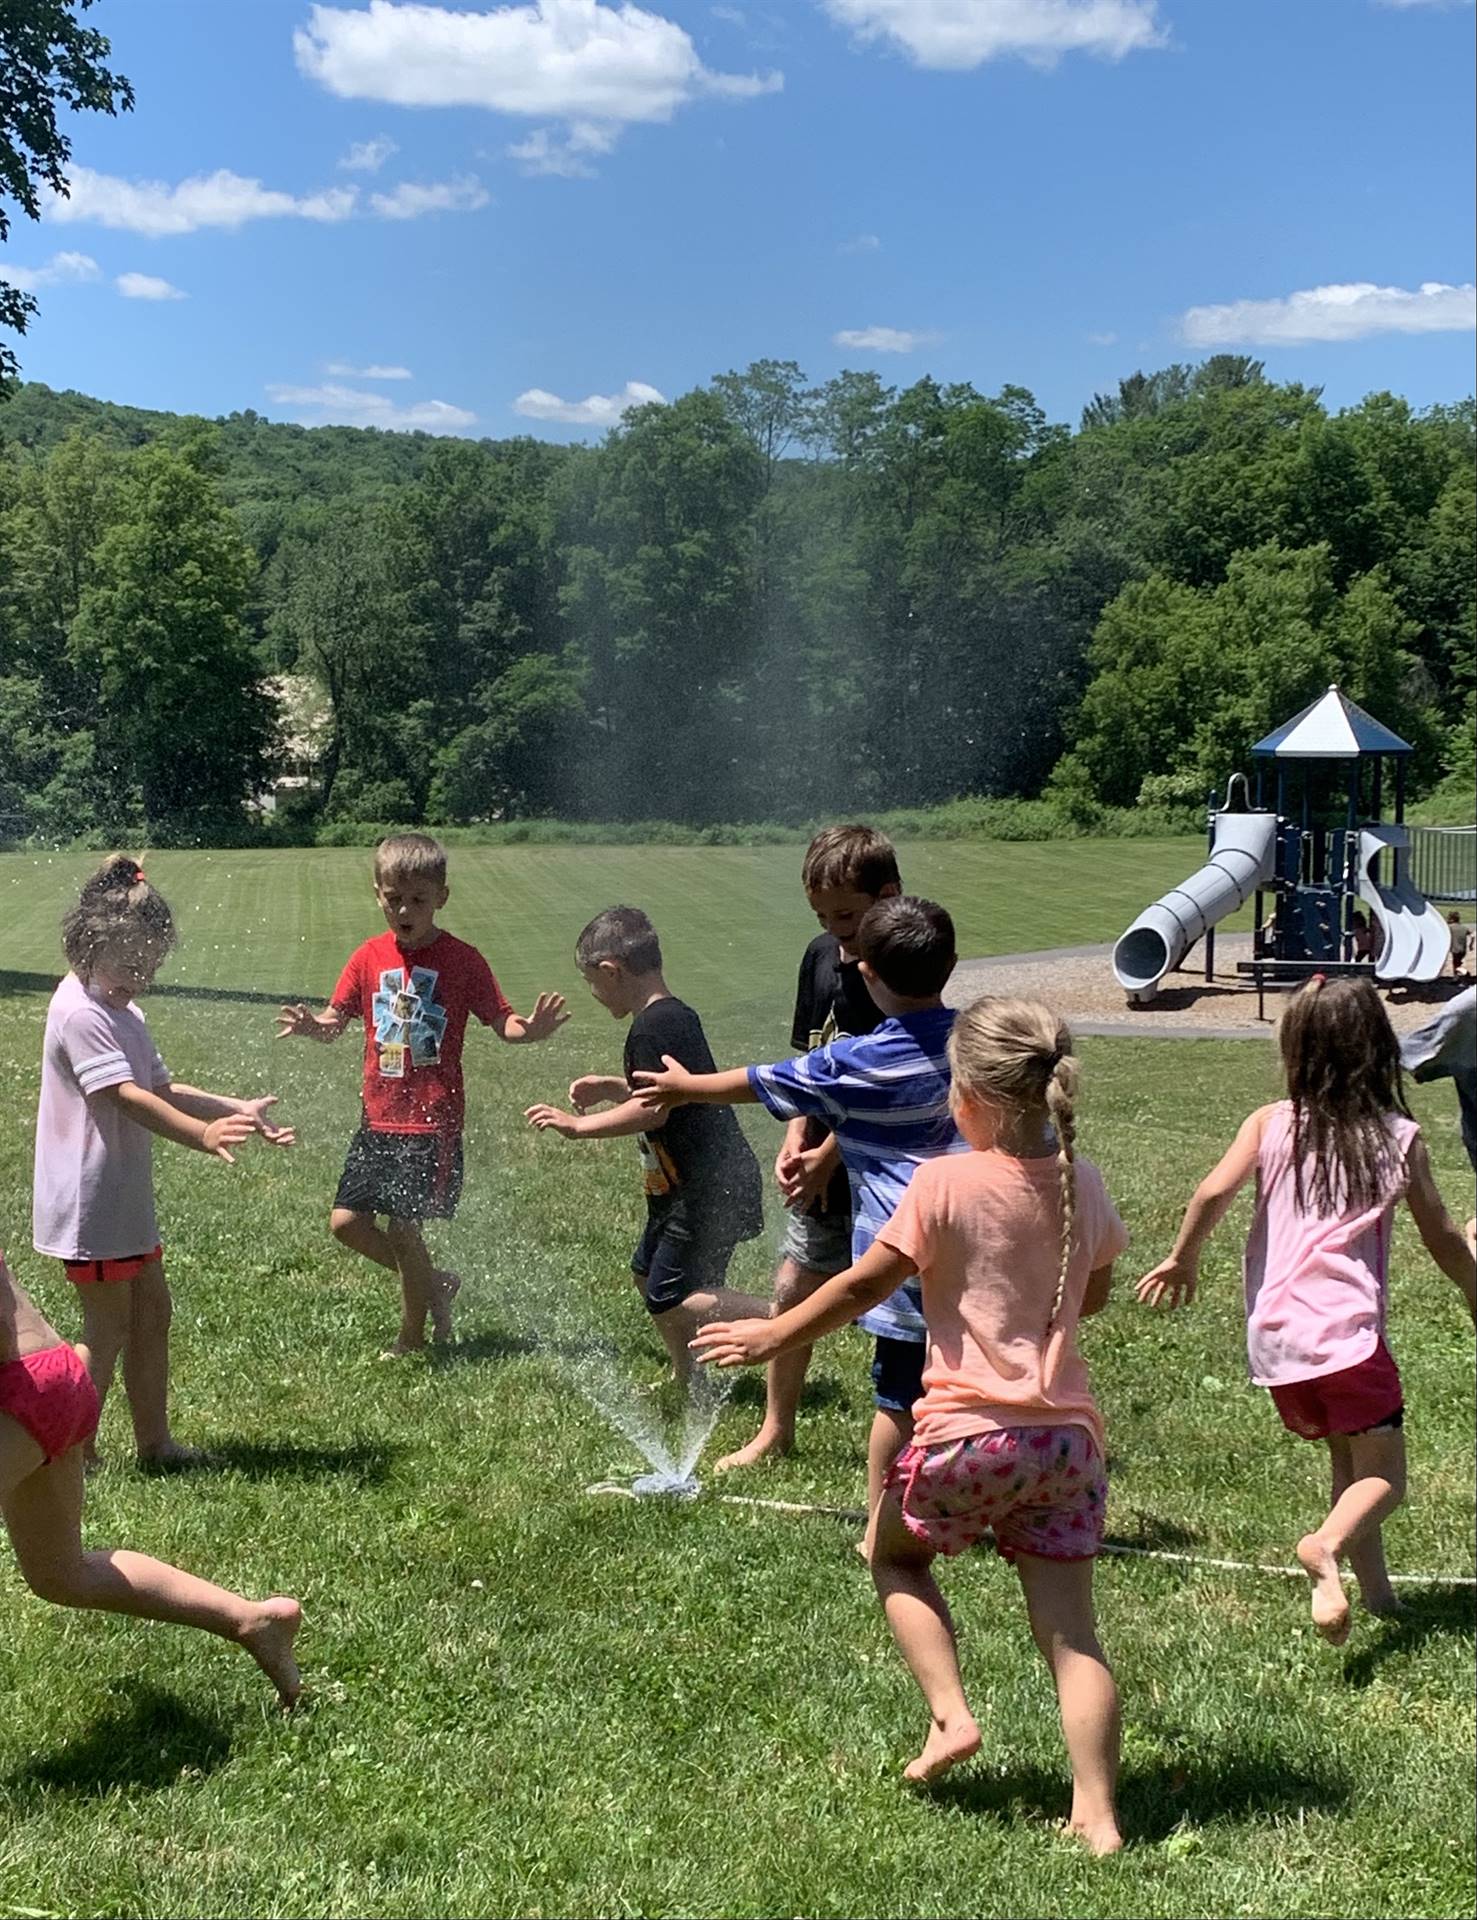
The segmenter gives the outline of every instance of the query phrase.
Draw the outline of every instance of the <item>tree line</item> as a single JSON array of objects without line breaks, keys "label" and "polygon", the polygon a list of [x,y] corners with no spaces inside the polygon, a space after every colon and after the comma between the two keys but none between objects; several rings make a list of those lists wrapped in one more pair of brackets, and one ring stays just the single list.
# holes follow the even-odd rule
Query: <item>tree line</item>
[{"label": "tree line", "polygon": [[1049,420],[1028,390],[920,381],[899,389],[856,371],[812,387],[792,361],[759,361],[666,404],[638,407],[598,445],[573,447],[273,424],[248,411],[211,424],[21,386],[0,410],[0,809],[14,833],[60,838],[90,832],[203,842],[240,837],[245,804],[268,786],[304,725],[293,705],[315,690],[314,783],[293,802],[298,827],[345,819],[440,823],[537,816],[714,824],[924,806],[962,795],[1048,795],[1075,819],[1103,806],[1190,805],[1244,761],[1249,743],[1335,681],[1417,745],[1417,784],[1471,766],[1477,578],[1473,402],[1419,412],[1389,393],[1331,414],[1316,388],[1270,383],[1257,361],[1226,355],[1131,377],[1089,403],[1076,430]]}]

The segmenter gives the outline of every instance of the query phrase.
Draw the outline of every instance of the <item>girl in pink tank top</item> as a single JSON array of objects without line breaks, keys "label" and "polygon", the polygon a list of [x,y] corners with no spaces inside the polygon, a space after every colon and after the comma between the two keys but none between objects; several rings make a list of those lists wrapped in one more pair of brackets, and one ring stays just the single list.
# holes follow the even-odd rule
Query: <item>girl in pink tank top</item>
[{"label": "girl in pink tank top", "polygon": [[1381,1525],[1403,1498],[1406,1472],[1401,1381],[1385,1338],[1388,1254],[1393,1210],[1403,1197],[1431,1256],[1460,1289],[1477,1320],[1477,1261],[1437,1192],[1423,1141],[1404,1099],[1398,1042],[1371,979],[1314,977],[1292,997],[1278,1033],[1289,1098],[1253,1112],[1190,1203],[1171,1255],[1138,1283],[1140,1301],[1173,1307],[1194,1297],[1202,1248],[1241,1188],[1255,1176],[1256,1204],[1244,1262],[1248,1355],[1252,1381],[1269,1389],[1285,1426],[1302,1437],[1327,1442],[1332,1467],[1332,1506],[1323,1522],[1298,1542],[1296,1554],[1312,1585],[1312,1618],[1320,1633],[1336,1646],[1348,1636],[1350,1618],[1338,1562],[1347,1555],[1367,1608],[1381,1614],[1398,1607],[1384,1560]]}]

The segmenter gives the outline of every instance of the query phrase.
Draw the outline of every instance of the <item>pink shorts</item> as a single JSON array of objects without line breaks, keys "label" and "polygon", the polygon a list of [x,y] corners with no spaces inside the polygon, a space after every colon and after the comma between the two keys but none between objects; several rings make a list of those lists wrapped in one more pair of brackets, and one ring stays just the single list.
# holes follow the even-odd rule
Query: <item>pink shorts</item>
[{"label": "pink shorts", "polygon": [[1286,1428],[1309,1440],[1359,1434],[1381,1426],[1400,1426],[1403,1418],[1403,1390],[1397,1366],[1382,1337],[1371,1355],[1352,1367],[1269,1389]]},{"label": "pink shorts", "polygon": [[125,1281],[134,1278],[145,1265],[162,1257],[162,1245],[156,1245],[152,1252],[132,1256],[95,1260],[68,1260],[63,1263],[67,1278],[76,1284]]},{"label": "pink shorts", "polygon": [[0,1410],[21,1425],[41,1449],[48,1463],[90,1438],[97,1428],[99,1413],[98,1395],[79,1355],[70,1344],[63,1342],[0,1365]]},{"label": "pink shorts", "polygon": [[1102,1456],[1091,1430],[1077,1424],[997,1428],[933,1446],[910,1445],[896,1458],[885,1485],[898,1496],[909,1533],[938,1552],[951,1556],[977,1543],[989,1531],[998,1552],[1009,1562],[1021,1553],[1060,1561],[1094,1558],[1100,1549],[1104,1529],[1107,1482]]}]

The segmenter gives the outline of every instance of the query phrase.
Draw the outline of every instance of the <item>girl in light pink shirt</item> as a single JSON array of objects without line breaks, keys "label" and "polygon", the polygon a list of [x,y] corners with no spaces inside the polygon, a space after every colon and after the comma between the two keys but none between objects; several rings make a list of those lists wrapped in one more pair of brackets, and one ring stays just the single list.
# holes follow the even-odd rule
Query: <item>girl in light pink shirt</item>
[{"label": "girl in light pink shirt", "polygon": [[1240,1189],[1255,1175],[1256,1203],[1244,1264],[1250,1375],[1269,1390],[1286,1427],[1303,1438],[1326,1440],[1332,1465],[1332,1507],[1319,1527],[1301,1537],[1295,1552],[1312,1585],[1312,1618],[1321,1635],[1337,1646],[1347,1637],[1351,1618],[1338,1564],[1346,1554],[1370,1611],[1387,1614],[1398,1607],[1384,1560],[1381,1525],[1403,1498],[1406,1476],[1401,1382],[1385,1338],[1389,1241],[1394,1208],[1403,1197],[1430,1254],[1460,1289],[1477,1319],[1477,1262],[1439,1197],[1419,1131],[1404,1100],[1398,1043],[1372,980],[1315,975],[1290,1001],[1279,1032],[1289,1098],[1252,1113],[1224,1157],[1196,1190],[1170,1256],[1138,1284],[1140,1300],[1173,1307],[1194,1297],[1202,1248]]},{"label": "girl in light pink shirt", "polygon": [[953,1555],[989,1535],[1020,1577],[1033,1635],[1054,1676],[1073,1775],[1072,1830],[1098,1855],[1121,1846],[1114,1801],[1119,1745],[1117,1689],[1097,1637],[1092,1594],[1093,1561],[1102,1542],[1106,1488],[1101,1420],[1075,1339],[1079,1320],[1102,1309],[1126,1235],[1095,1166],[1074,1153],[1077,1067],[1067,1026],[1038,1003],[985,998],[958,1015],[949,1043],[952,1112],[972,1151],[923,1164],[871,1250],[801,1304],[768,1320],[709,1325],[691,1343],[701,1357],[720,1365],[760,1364],[849,1323],[916,1272],[920,1276],[929,1347],[912,1443],[895,1460],[868,1528],[867,1555],[890,1628],[928,1704],[931,1726],[922,1750],[904,1771],[912,1781],[931,1780],[977,1751],[982,1739],[963,1692],[952,1620],[931,1568],[937,1554]]}]

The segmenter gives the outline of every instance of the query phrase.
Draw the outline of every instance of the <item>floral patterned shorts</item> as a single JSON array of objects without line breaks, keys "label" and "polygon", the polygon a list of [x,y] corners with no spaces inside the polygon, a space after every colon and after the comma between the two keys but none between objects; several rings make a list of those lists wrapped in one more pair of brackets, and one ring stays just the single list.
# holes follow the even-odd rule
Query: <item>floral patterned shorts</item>
[{"label": "floral patterned shorts", "polygon": [[937,1552],[952,1556],[992,1533],[997,1551],[1009,1562],[1021,1553],[1057,1561],[1095,1558],[1103,1538],[1107,1484],[1104,1462],[1092,1432],[1082,1425],[1066,1424],[993,1429],[934,1446],[909,1445],[892,1464],[886,1484],[899,1500],[908,1532]]}]

